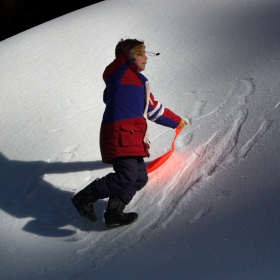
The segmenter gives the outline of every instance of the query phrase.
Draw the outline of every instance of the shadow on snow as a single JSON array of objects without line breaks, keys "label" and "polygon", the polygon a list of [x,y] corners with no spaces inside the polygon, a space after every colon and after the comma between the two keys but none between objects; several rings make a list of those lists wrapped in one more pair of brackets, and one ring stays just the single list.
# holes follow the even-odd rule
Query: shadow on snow
[{"label": "shadow on snow", "polygon": [[102,231],[106,230],[103,222],[103,213],[106,206],[106,201],[100,200],[95,205],[95,209],[99,220],[95,224],[83,219],[72,204],[71,199],[73,193],[56,188],[43,178],[45,174],[55,174],[100,169],[104,168],[104,164],[100,161],[90,162],[68,162],[70,163],[58,162],[50,163],[41,161],[27,162],[7,159],[4,155],[0,153],[0,186],[1,190],[0,205],[1,209],[12,216],[19,219],[26,218],[33,218],[33,220],[28,221],[23,228],[24,231],[43,236],[56,237],[63,237],[73,235],[77,231],[69,229],[63,229],[63,227],[70,226],[83,231]]}]

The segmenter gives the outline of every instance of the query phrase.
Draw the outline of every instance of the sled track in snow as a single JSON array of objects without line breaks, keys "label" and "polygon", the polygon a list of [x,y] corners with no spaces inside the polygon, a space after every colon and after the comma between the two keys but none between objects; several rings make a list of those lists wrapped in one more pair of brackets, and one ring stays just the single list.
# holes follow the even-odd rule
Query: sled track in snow
[{"label": "sled track in snow", "polygon": [[[147,239],[152,235],[156,234],[179,215],[184,214],[187,210],[191,194],[188,190],[196,188],[202,182],[208,182],[220,169],[229,168],[233,164],[245,159],[251,150],[270,128],[278,112],[279,104],[269,112],[265,113],[257,120],[250,121],[250,104],[253,100],[252,96],[257,93],[252,79],[235,81],[223,100],[211,111],[207,112],[207,100],[198,101],[194,107],[190,127],[182,132],[179,138],[184,139],[185,144],[178,147],[171,159],[158,170],[152,173],[148,184],[144,190],[137,194],[131,204],[127,207],[127,211],[137,211],[140,215],[138,222],[130,226],[113,229],[101,229],[102,220],[95,224],[100,230],[86,234],[82,231],[76,232],[77,239],[84,244],[68,261],[74,263],[84,260],[86,254],[91,261],[93,270],[97,269],[111,261],[113,256],[121,253],[120,248],[122,252],[128,250],[136,244]],[[187,222],[194,223],[207,215],[212,209],[212,205],[206,205],[196,212]],[[255,128],[249,139],[244,139],[243,130],[252,127],[253,123]],[[210,134],[207,127],[214,127]],[[210,135],[205,135],[204,131],[208,131]],[[220,116],[226,116],[221,120]]]}]

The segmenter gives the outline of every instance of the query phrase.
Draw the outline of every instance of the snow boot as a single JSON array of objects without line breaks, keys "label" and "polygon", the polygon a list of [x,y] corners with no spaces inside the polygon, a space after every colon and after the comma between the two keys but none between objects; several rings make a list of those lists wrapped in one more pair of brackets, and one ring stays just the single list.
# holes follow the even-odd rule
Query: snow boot
[{"label": "snow boot", "polygon": [[94,186],[94,182],[99,179],[96,179],[95,181],[90,184],[85,188],[79,192],[73,197],[71,198],[72,202],[82,217],[90,221],[96,222],[97,218],[93,205],[98,199],[94,193],[93,190]]},{"label": "snow boot", "polygon": [[126,204],[120,200],[118,196],[113,197],[109,198],[108,204],[107,206],[105,214],[104,212],[105,223],[107,227],[115,227],[132,224],[132,223],[136,222],[138,218],[138,214],[134,212],[126,213],[123,212],[126,206]]}]

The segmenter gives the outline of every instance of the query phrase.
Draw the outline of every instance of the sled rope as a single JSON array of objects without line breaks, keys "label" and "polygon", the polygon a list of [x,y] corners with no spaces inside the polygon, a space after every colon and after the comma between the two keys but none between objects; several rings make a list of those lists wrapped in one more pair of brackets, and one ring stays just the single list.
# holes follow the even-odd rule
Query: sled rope
[{"label": "sled rope", "polygon": [[174,144],[177,137],[182,130],[177,127],[175,131],[175,135],[172,142],[171,147],[171,148],[168,152],[157,158],[148,164],[146,168],[147,168],[147,172],[150,173],[157,169],[168,160],[174,151],[175,150],[175,146]]}]

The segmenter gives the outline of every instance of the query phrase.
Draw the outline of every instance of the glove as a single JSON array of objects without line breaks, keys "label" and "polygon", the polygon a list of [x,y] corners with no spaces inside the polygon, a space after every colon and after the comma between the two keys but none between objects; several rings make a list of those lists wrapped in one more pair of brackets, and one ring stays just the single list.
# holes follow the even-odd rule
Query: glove
[{"label": "glove", "polygon": [[130,56],[132,60],[135,60],[137,56],[143,55],[143,53],[145,50],[145,45],[143,44],[139,45],[138,45],[131,50],[130,52]]},{"label": "glove", "polygon": [[180,130],[181,130],[187,125],[188,125],[187,121],[186,121],[183,119],[181,119],[181,121],[177,128]]}]

